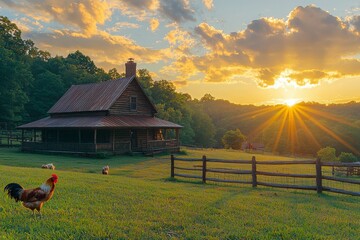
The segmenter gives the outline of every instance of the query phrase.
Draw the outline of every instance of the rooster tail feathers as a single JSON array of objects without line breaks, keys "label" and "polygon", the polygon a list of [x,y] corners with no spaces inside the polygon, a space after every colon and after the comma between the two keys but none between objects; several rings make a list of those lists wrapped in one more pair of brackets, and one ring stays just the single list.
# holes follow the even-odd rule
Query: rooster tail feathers
[{"label": "rooster tail feathers", "polygon": [[14,198],[16,202],[20,200],[21,200],[21,196],[23,192],[24,188],[20,185],[16,183],[11,183],[7,185],[6,185],[4,189],[5,192],[7,192],[7,195],[12,198]]}]

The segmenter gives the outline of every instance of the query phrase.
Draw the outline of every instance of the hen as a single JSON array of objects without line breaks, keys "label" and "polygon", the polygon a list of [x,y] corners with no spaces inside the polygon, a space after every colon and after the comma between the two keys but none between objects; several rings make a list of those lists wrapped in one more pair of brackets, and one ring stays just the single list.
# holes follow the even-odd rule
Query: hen
[{"label": "hen", "polygon": [[55,185],[58,181],[58,177],[56,174],[52,174],[52,176],[39,187],[32,189],[25,189],[20,185],[16,183],[11,183],[5,186],[4,191],[7,192],[8,196],[15,199],[16,202],[21,201],[23,206],[32,210],[34,216],[35,214],[34,210],[36,209],[39,213],[41,215],[40,211],[44,203],[52,198],[55,189]]}]

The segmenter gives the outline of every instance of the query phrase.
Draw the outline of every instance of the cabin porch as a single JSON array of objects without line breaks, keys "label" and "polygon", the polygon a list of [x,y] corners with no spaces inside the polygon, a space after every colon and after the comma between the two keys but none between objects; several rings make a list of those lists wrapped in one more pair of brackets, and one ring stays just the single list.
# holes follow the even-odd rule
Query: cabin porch
[{"label": "cabin porch", "polygon": [[58,128],[56,129],[22,129],[22,137],[26,133],[27,136],[32,136],[26,140],[22,138],[22,151],[39,152],[57,152],[80,153],[110,152],[114,154],[120,154],[132,152],[137,152],[150,153],[166,151],[175,152],[179,151],[180,147],[179,134],[179,129],[142,128],[124,129],[125,128],[115,129],[67,129]]}]

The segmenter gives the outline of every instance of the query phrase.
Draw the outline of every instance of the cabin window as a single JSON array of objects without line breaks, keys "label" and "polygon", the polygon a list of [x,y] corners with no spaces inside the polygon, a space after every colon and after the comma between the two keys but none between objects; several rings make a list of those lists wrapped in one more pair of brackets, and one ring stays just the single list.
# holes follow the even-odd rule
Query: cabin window
[{"label": "cabin window", "polygon": [[137,109],[137,97],[135,96],[131,96],[130,99],[130,111],[136,111]]}]

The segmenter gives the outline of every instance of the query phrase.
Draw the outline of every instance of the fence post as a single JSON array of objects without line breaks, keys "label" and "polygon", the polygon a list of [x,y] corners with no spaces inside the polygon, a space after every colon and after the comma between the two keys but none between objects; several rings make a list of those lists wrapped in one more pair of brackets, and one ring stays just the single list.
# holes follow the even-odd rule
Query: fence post
[{"label": "fence post", "polygon": [[256,159],[254,155],[252,158],[252,187],[257,187],[257,182],[256,167]]},{"label": "fence post", "polygon": [[175,158],[174,160],[174,155],[171,155],[171,178],[174,178],[174,162]]},{"label": "fence post", "polygon": [[321,164],[321,160],[322,159],[318,158],[316,160],[316,185],[317,193],[322,193],[322,173]]},{"label": "fence post", "polygon": [[206,183],[206,157],[207,156],[203,155],[202,160],[203,164],[202,169],[202,182],[205,183]]}]

